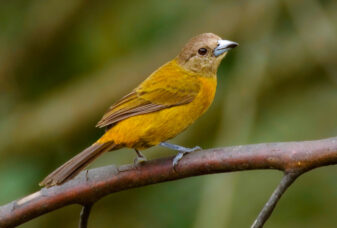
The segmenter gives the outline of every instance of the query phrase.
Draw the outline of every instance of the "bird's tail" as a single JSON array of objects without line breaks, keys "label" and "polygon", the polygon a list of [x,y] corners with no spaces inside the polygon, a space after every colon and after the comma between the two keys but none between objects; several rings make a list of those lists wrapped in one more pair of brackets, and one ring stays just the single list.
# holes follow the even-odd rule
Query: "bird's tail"
[{"label": "bird's tail", "polygon": [[49,187],[61,184],[73,178],[90,163],[94,160],[100,155],[105,152],[113,149],[117,146],[113,142],[109,142],[101,144],[96,142],[92,145],[81,152],[51,173],[38,185],[43,186]]}]

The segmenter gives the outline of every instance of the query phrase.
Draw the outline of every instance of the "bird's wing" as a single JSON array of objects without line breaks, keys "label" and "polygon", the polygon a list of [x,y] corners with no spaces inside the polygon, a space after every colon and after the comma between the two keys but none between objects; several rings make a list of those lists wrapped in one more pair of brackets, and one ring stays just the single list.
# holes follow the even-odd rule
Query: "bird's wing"
[{"label": "bird's wing", "polygon": [[194,76],[188,75],[178,71],[174,71],[160,70],[152,75],[134,90],[109,108],[107,112],[98,123],[96,127],[103,127],[112,125],[118,122],[133,116],[155,112],[164,109],[189,103],[194,100],[200,89],[200,81]]}]

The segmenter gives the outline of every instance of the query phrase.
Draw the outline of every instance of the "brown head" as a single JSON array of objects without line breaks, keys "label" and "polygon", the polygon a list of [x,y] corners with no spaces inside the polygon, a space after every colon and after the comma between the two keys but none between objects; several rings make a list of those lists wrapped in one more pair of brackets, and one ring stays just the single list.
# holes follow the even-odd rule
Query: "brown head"
[{"label": "brown head", "polygon": [[223,40],[218,36],[212,33],[203,33],[192,38],[184,47],[176,58],[177,62],[184,68],[187,70],[205,75],[215,75],[220,64],[222,59],[224,58],[228,51],[237,46],[238,46],[238,43],[231,41]]}]

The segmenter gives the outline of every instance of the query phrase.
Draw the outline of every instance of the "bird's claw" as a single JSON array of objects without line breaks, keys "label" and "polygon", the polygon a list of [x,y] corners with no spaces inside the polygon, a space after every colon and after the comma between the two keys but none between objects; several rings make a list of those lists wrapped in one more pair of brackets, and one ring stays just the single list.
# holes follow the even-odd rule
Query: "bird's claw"
[{"label": "bird's claw", "polygon": [[179,161],[180,160],[181,160],[184,154],[183,152],[179,152],[174,158],[173,160],[173,164],[172,162],[174,168],[175,168]]},{"label": "bird's claw", "polygon": [[141,157],[139,157],[137,156],[134,160],[134,166],[136,166],[142,164],[147,161],[146,157],[145,156]]},{"label": "bird's claw", "polygon": [[172,163],[174,170],[175,168],[178,164],[178,162],[182,159],[185,154],[190,153],[196,151],[202,150],[202,148],[198,146],[196,146],[192,148],[184,148],[184,150],[180,151],[179,152],[174,158]]},{"label": "bird's claw", "polygon": [[195,146],[194,149],[193,147],[191,152],[196,151],[202,150],[203,149],[199,146]]}]

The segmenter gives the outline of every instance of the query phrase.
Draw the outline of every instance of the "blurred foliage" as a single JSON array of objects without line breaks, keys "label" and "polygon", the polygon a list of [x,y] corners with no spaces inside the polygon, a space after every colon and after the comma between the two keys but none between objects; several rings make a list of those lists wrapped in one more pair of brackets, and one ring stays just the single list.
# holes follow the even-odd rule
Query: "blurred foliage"
[{"label": "blurred foliage", "polygon": [[[213,32],[225,38],[239,42],[241,46],[229,54],[220,67],[218,75],[219,83],[215,102],[208,112],[188,130],[172,141],[187,146],[199,145],[205,148],[238,144],[280,141],[317,139],[337,135],[337,2],[332,0],[224,1],[189,0],[185,1],[134,0],[114,1],[46,0],[14,0],[0,2],[0,205],[40,189],[37,184],[44,176],[97,139],[103,132],[93,127],[108,106],[133,88],[155,69],[175,56],[186,41],[194,35],[205,32]],[[228,174],[221,174],[199,177],[135,189],[111,195],[95,205],[90,221],[90,227],[249,227],[280,179],[281,173],[274,171],[252,171]],[[335,214],[337,199],[336,167],[327,167],[310,172],[296,182],[284,196],[266,227],[335,227],[337,220]],[[72,206],[54,212],[31,221],[20,227],[77,227],[80,206]],[[124,149],[99,158],[92,166],[100,166],[113,163],[120,164],[133,162],[134,151]],[[174,151],[152,148],[144,152],[150,158],[173,155]]]}]

